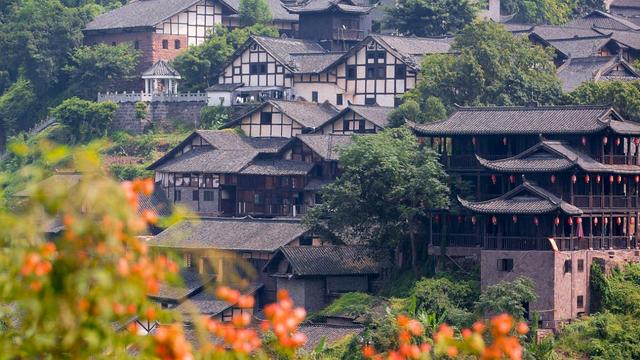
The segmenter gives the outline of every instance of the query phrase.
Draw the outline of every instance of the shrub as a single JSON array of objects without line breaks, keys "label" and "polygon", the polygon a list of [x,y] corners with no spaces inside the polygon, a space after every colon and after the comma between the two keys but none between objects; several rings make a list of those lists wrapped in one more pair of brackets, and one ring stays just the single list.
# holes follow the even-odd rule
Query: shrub
[{"label": "shrub", "polygon": [[136,119],[138,120],[142,120],[146,118],[148,114],[148,109],[146,103],[142,102],[143,101],[139,101],[135,103],[135,109]]},{"label": "shrub", "polygon": [[533,282],[529,278],[521,277],[511,282],[503,282],[487,287],[480,296],[479,300],[476,304],[476,309],[480,315],[487,314],[493,314],[506,313],[511,315],[517,319],[524,319],[525,311],[524,304],[535,300],[537,296]]},{"label": "shrub", "polygon": [[200,118],[200,126],[202,129],[215,130],[219,129],[222,125],[228,122],[230,118],[229,110],[221,105],[213,106],[203,107],[201,111]]},{"label": "shrub", "polygon": [[422,312],[428,314],[432,313],[439,317],[443,317],[450,324],[456,326],[468,326],[474,321],[473,306],[474,302],[478,299],[479,285],[476,281],[464,280],[454,281],[447,278],[423,278],[415,284],[412,297],[415,297],[415,308],[416,312]]},{"label": "shrub", "polygon": [[84,142],[106,135],[108,130],[115,115],[117,105],[112,102],[104,102],[100,103],[81,99],[74,97],[66,100],[51,111],[52,116],[58,119],[62,124],[67,125],[73,136],[75,141]]}]

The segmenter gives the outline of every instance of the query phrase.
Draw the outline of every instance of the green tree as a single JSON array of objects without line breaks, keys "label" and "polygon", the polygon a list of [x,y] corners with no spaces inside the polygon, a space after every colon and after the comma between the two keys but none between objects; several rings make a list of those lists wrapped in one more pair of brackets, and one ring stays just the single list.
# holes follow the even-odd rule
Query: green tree
[{"label": "green tree", "polygon": [[424,278],[417,282],[414,287],[412,296],[416,298],[416,311],[428,314],[434,314],[437,319],[444,319],[451,325],[460,327],[463,326],[470,326],[475,319],[473,311],[474,302],[477,300],[479,293],[479,283],[476,281],[455,279],[455,281],[448,278],[443,277],[439,278]]},{"label": "green tree", "polygon": [[135,74],[134,73],[138,64],[141,53],[133,49],[127,44],[122,44],[115,46],[111,46],[103,44],[92,46],[82,46],[75,49],[71,55],[71,63],[65,66],[65,70],[69,76],[68,91],[71,95],[80,97],[86,99],[94,99],[97,93],[109,90],[116,84],[133,79]]},{"label": "green tree", "polygon": [[416,137],[406,128],[384,130],[378,134],[362,137],[354,137],[351,145],[340,150],[340,158],[343,174],[333,183],[326,186],[322,192],[323,203],[313,208],[308,214],[305,221],[308,226],[319,231],[330,229],[334,233],[341,235],[344,240],[357,239],[378,247],[395,247],[398,252],[402,244],[408,241],[411,249],[411,266],[417,272],[417,243],[416,234],[421,220],[425,215],[425,209],[447,207],[449,190],[446,184],[446,175],[433,150],[420,147]]},{"label": "green tree", "polygon": [[470,23],[476,18],[479,8],[476,1],[472,0],[400,0],[393,5],[385,9],[386,12],[384,20],[387,26],[391,28],[396,29],[401,33],[406,35],[425,36],[438,36],[457,33],[465,26]]},{"label": "green tree", "polygon": [[277,36],[277,31],[275,28],[258,24],[251,27],[236,29],[230,32],[225,27],[216,27],[212,32],[210,37],[202,44],[190,47],[179,55],[173,60],[172,64],[182,77],[182,89],[188,91],[200,91],[204,90],[209,86],[217,83],[218,77],[223,70],[223,66],[236,49],[246,41],[251,34],[273,36]]},{"label": "green tree", "polygon": [[625,117],[631,120],[640,121],[640,81],[627,82],[623,81],[604,81],[596,83],[590,82],[584,83],[570,93],[565,95],[564,102],[568,104],[611,104]]},{"label": "green tree", "polygon": [[532,46],[526,38],[514,37],[500,25],[490,22],[477,22],[468,26],[456,37],[451,50],[453,54],[439,54],[426,56],[422,64],[422,79],[414,90],[407,97],[411,99],[438,97],[450,111],[454,104],[464,105],[523,105],[534,102],[545,104],[552,104],[558,101],[561,95],[561,88],[551,53],[546,51],[540,47]]},{"label": "green tree", "polygon": [[268,4],[266,0],[240,0],[239,11],[240,21],[243,26],[251,26],[257,24],[267,24],[271,22],[272,18],[271,11]]},{"label": "green tree", "polygon": [[51,111],[51,115],[66,126],[76,141],[83,142],[106,135],[117,109],[117,104],[110,102],[106,102],[100,103],[84,100],[75,97],[66,100]]},{"label": "green tree", "polygon": [[487,287],[482,293],[476,305],[476,309],[479,315],[507,313],[518,319],[524,319],[525,311],[524,304],[529,303],[537,299],[534,284],[531,279],[524,277],[520,277],[511,282],[503,282]]},{"label": "green tree", "polygon": [[501,0],[501,6],[503,13],[514,14],[514,21],[522,23],[539,24],[562,24],[567,22],[573,17],[580,16],[597,9],[604,10],[604,0]]},{"label": "green tree", "polygon": [[446,109],[439,98],[431,96],[424,101],[423,110],[417,101],[412,99],[408,99],[402,104],[391,112],[389,116],[389,127],[400,127],[407,121],[418,123],[425,123],[445,119],[447,115]]},{"label": "green tree", "polygon": [[227,123],[230,119],[230,115],[228,107],[225,107],[221,105],[211,106],[203,107],[200,114],[200,127],[203,129],[216,130],[220,128],[223,124]]},{"label": "green tree", "polygon": [[20,130],[27,130],[35,124],[37,114],[32,110],[37,107],[37,97],[31,84],[28,80],[22,79],[18,79],[0,98],[0,149],[4,150],[7,137]]}]

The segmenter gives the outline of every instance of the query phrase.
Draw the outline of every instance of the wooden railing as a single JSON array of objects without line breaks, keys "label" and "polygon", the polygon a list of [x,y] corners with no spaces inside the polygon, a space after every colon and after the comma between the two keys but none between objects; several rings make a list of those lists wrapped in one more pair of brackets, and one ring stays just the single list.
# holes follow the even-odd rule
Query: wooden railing
[{"label": "wooden railing", "polygon": [[237,202],[237,215],[241,216],[245,215],[266,216],[276,216],[295,217],[299,217],[307,213],[308,207],[307,205],[253,205],[253,209],[248,209],[246,202]]},{"label": "wooden railing", "polygon": [[350,40],[358,41],[363,40],[367,34],[365,30],[353,29],[347,29],[337,28],[333,30],[333,40],[345,40],[352,41]]},{"label": "wooden railing", "polygon": [[[447,246],[452,247],[482,247],[486,250],[500,250],[511,251],[552,250],[548,237],[506,236],[485,236],[470,234],[447,234]],[[573,237],[555,237],[554,239],[559,251],[565,251],[595,249],[620,249],[635,248],[637,244],[636,240],[627,236],[599,236],[595,235],[592,237],[585,237],[581,238]],[[432,236],[434,246],[440,246],[442,243],[442,234],[435,232]]]},{"label": "wooden railing", "polygon": [[[447,246],[458,247],[477,247],[482,245],[481,237],[476,234],[452,233],[447,234]],[[432,233],[432,244],[435,246],[440,246],[442,243],[442,233]]]},{"label": "wooden railing", "polygon": [[580,208],[637,208],[639,202],[637,196],[629,195],[631,196],[617,195],[574,195],[572,199],[572,204]]}]

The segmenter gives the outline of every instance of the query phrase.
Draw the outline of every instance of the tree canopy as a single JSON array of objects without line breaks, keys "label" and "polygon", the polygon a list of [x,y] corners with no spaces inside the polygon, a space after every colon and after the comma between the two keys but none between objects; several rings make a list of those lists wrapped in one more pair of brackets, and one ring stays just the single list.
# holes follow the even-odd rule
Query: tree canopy
[{"label": "tree canopy", "polygon": [[640,122],[640,81],[634,81],[630,82],[624,81],[602,81],[600,82],[586,82],[582,84],[570,93],[565,95],[565,102],[568,104],[611,104],[626,118]]},{"label": "tree canopy", "polygon": [[270,11],[269,5],[266,0],[240,0],[239,11],[240,21],[243,26],[251,26],[257,24],[269,24],[272,19],[271,9]]},{"label": "tree canopy", "polygon": [[567,22],[573,17],[583,15],[590,11],[598,9],[604,10],[604,0],[501,0],[501,6],[503,13],[515,15],[513,20],[520,23],[541,24],[562,24]]},{"label": "tree canopy", "polygon": [[82,46],[75,49],[71,55],[70,64],[64,67],[69,77],[68,93],[86,99],[94,99],[98,92],[104,92],[110,89],[114,84],[122,83],[134,78],[134,72],[138,64],[141,53],[135,50],[128,44],[120,44],[116,46],[111,46],[104,44],[92,46]]},{"label": "tree canopy", "polygon": [[[321,192],[323,203],[311,209],[305,221],[310,227],[318,229],[329,229],[348,241],[352,238],[380,247],[392,246],[396,247],[408,240],[415,249],[415,238],[420,218],[426,215],[426,209],[448,207],[449,189],[446,183],[446,175],[433,150],[420,147],[417,138],[406,128],[386,129],[378,134],[353,138],[353,144],[340,150],[340,161],[343,173],[335,182],[327,185]],[[414,248],[412,260],[414,266],[416,253]]]},{"label": "tree canopy", "polygon": [[439,54],[426,56],[422,64],[422,79],[414,90],[406,97],[418,101],[432,97],[438,97],[449,110],[454,104],[465,105],[525,105],[529,103],[552,104],[558,101],[561,95],[561,88],[551,53],[540,47],[532,45],[526,38],[514,37],[500,25],[490,22],[477,22],[468,26],[456,37],[451,50],[452,54]]},{"label": "tree canopy", "polygon": [[406,35],[425,36],[438,36],[456,33],[475,19],[479,10],[476,0],[401,0],[385,9],[386,13],[384,20],[387,26],[397,30],[401,33]]},{"label": "tree canopy", "polygon": [[66,100],[51,111],[52,116],[59,120],[63,124],[67,126],[68,130],[73,136],[75,141],[84,142],[88,141],[106,134],[113,119],[117,107],[116,103],[108,102],[99,103],[80,99],[76,97],[66,99]]}]

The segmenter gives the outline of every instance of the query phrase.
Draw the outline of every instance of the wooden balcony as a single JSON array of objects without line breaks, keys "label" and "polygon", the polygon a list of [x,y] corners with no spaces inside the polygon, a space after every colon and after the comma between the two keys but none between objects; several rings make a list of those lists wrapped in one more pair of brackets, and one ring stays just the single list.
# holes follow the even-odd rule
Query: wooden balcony
[{"label": "wooden balcony", "polygon": [[[447,247],[481,247],[485,250],[528,251],[536,250],[539,251],[550,251],[552,250],[548,237],[507,236],[487,236],[472,234],[457,234],[453,233],[447,235]],[[599,250],[622,249],[636,248],[638,244],[636,240],[627,236],[601,236],[596,235],[581,238],[573,237],[555,237],[554,239],[559,251],[569,251],[594,249]],[[440,246],[443,235],[435,232],[432,236],[434,246]]]},{"label": "wooden balcony", "polygon": [[607,208],[624,209],[628,208],[633,209],[637,209],[639,202],[638,197],[633,195],[628,196],[620,195],[573,195],[571,203],[576,206],[583,209],[598,208]]},{"label": "wooden balcony", "polygon": [[347,29],[337,28],[333,30],[333,40],[358,41],[363,40],[367,35],[366,31],[357,29]]},{"label": "wooden balcony", "polygon": [[244,216],[249,215],[253,216],[276,217],[300,217],[307,213],[308,207],[307,205],[264,205],[248,204],[244,202],[237,202],[237,211],[236,216]]}]

